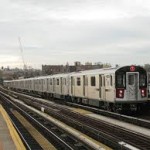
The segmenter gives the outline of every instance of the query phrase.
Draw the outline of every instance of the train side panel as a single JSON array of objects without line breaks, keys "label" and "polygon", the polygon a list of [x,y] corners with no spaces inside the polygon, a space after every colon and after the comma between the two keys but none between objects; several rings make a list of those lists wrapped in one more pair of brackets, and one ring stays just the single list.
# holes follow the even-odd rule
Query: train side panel
[{"label": "train side panel", "polygon": [[68,90],[69,92],[68,88],[69,84],[68,83],[68,75],[62,75],[64,74],[60,75],[62,74],[58,75],[55,77],[53,77],[51,88],[51,90],[53,90],[54,97],[61,98],[65,98],[68,94]]}]

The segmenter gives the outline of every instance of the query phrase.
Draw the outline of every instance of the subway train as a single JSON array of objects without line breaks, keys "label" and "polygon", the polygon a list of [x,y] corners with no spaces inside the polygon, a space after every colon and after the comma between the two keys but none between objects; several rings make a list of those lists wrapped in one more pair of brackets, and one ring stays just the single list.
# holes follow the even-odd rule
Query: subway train
[{"label": "subway train", "polygon": [[45,98],[57,98],[64,101],[68,101],[85,105],[89,105],[106,109],[111,111],[124,110],[128,109],[133,110],[137,110],[147,102],[148,98],[148,93],[147,74],[146,70],[139,66],[130,65],[132,66],[125,66],[118,68],[107,68],[91,70],[82,71],[69,73],[52,75],[23,79],[4,81],[4,86],[11,89],[29,92],[31,93],[38,94]]}]

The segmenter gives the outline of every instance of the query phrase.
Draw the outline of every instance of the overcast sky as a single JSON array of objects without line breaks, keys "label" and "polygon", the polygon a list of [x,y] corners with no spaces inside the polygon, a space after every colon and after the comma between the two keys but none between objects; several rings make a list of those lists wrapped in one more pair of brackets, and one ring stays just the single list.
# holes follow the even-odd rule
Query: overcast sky
[{"label": "overcast sky", "polygon": [[1,3],[0,8],[0,65],[5,67],[10,66],[10,68],[17,67],[23,67],[22,59],[18,38],[20,36],[23,49],[23,53],[25,62],[28,66],[32,66],[34,68],[41,68],[41,64],[64,64],[68,63],[72,65],[74,61],[81,61],[82,63],[89,62],[98,62],[124,65],[133,64],[142,65],[150,62],[150,0],[4,0],[0,0]]}]

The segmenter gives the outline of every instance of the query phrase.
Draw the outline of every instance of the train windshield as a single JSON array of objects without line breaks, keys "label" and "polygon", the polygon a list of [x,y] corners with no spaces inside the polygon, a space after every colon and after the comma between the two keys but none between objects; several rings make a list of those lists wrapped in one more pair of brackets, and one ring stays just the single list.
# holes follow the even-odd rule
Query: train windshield
[{"label": "train windshield", "polygon": [[145,74],[140,74],[139,79],[139,86],[141,87],[145,86],[143,87],[147,86],[147,78]]},{"label": "train windshield", "polygon": [[125,74],[118,74],[116,77],[116,87],[121,88],[125,88]]}]

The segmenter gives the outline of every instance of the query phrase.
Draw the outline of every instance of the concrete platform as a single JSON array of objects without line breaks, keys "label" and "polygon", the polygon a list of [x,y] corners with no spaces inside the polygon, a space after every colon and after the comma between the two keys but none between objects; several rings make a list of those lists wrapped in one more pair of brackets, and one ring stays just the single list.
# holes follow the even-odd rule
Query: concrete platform
[{"label": "concrete platform", "polygon": [[24,150],[26,149],[23,144],[20,138],[11,121],[9,117],[6,112],[0,104],[0,150]]}]

